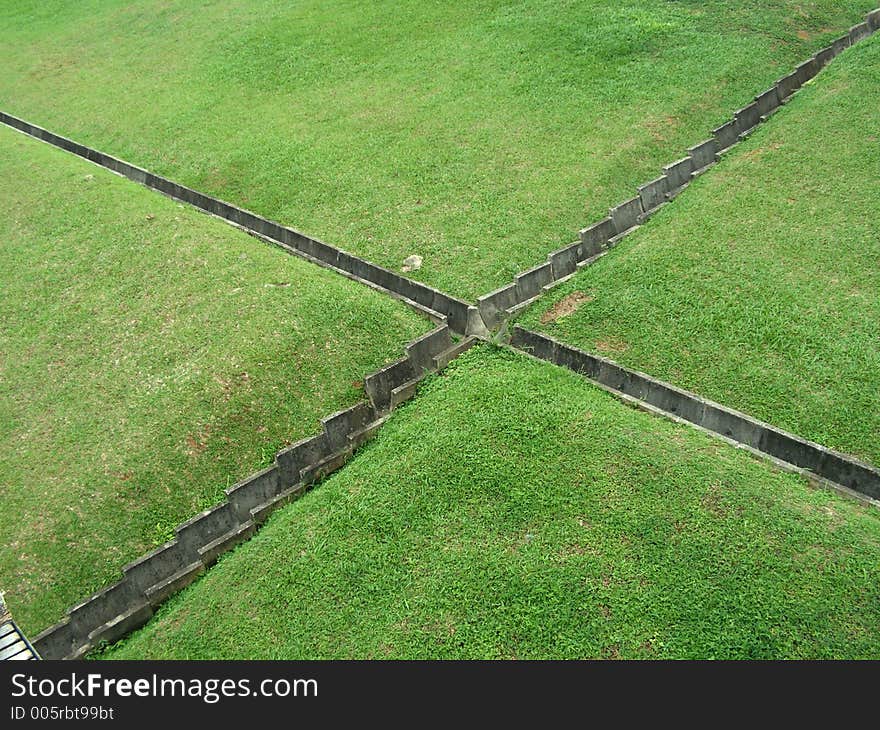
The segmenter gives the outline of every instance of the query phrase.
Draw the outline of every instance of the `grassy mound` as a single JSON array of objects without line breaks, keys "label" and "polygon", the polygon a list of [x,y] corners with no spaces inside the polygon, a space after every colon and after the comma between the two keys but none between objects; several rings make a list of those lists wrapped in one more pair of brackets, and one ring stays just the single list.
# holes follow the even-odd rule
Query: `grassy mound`
[{"label": "grassy mound", "polygon": [[151,623],[104,655],[111,658],[506,658],[587,657],[664,658],[879,657],[880,646],[880,514],[829,492],[812,490],[802,478],[778,470],[704,434],[627,407],[570,372],[503,350],[471,349],[394,416],[357,458],[299,501],[277,512],[257,535],[163,607]]}]

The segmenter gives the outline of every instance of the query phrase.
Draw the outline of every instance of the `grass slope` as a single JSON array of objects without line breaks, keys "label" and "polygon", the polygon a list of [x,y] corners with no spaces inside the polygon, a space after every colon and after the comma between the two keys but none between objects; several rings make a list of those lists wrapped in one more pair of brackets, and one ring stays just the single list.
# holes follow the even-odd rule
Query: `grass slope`
[{"label": "grass slope", "polygon": [[[523,324],[672,382],[825,445],[880,465],[880,221],[880,127],[877,123],[880,93],[880,41],[874,38],[844,55],[744,144],[621,245],[538,303],[521,318]],[[575,311],[552,322],[541,323],[575,293],[584,301]]]},{"label": "grass slope", "polygon": [[8,129],[0,128],[0,529],[0,584],[17,619],[32,634],[60,617],[67,606],[115,577],[120,566],[168,536],[172,527],[222,497],[223,488],[266,463],[280,444],[318,431],[320,417],[357,401],[363,394],[354,384],[366,373],[401,355],[403,343],[429,328],[427,322],[391,299],[267,246],[225,224]]},{"label": "grass slope", "polygon": [[579,657],[663,658],[880,657],[880,513],[826,491],[812,490],[801,477],[781,472],[695,430],[628,408],[572,373],[516,354],[483,346],[472,350],[421,389],[418,397],[395,414],[359,456],[301,500],[276,513],[261,532],[167,604],[149,625],[104,654],[110,658],[510,658]]},{"label": "grass slope", "polygon": [[145,2],[21,0],[0,7],[0,45],[11,50],[0,59],[0,107],[50,128],[278,220],[395,269],[412,253],[425,257],[418,278],[469,300],[511,280],[515,273],[539,263],[548,252],[575,239],[576,231],[625,198],[773,81],[861,18],[875,0],[767,0],[760,2],[633,0],[486,0],[452,3],[399,0],[318,2],[149,0]]}]

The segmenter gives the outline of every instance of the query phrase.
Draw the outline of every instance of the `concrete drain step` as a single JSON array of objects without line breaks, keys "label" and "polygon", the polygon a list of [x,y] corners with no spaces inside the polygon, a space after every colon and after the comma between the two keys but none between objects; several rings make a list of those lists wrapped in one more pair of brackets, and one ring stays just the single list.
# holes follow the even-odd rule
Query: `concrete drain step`
[{"label": "concrete drain step", "polygon": [[352,448],[356,448],[372,438],[387,419],[387,415],[368,424],[363,428],[349,435],[349,441]]},{"label": "concrete drain step", "polygon": [[453,360],[461,354],[473,347],[479,340],[475,337],[467,337],[457,343],[452,347],[440,353],[433,358],[434,364],[438,371],[443,369]]}]

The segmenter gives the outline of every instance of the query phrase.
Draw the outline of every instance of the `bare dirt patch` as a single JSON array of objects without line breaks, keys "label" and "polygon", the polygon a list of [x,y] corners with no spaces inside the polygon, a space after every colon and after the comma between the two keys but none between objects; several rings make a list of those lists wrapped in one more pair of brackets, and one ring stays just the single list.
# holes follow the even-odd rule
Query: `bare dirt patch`
[{"label": "bare dirt patch", "polygon": [[673,116],[668,115],[661,118],[650,119],[645,123],[645,127],[653,139],[658,142],[664,142],[671,138],[677,129],[680,123],[679,119]]},{"label": "bare dirt patch", "polygon": [[704,508],[710,513],[716,517],[723,518],[727,516],[727,510],[723,502],[720,487],[714,483],[704,495],[701,501]]},{"label": "bare dirt patch", "polygon": [[540,321],[543,324],[554,322],[560,318],[571,315],[582,305],[594,300],[594,297],[583,292],[577,291],[568,295],[557,302],[548,310],[542,314]]},{"label": "bare dirt patch", "polygon": [[196,457],[203,453],[207,448],[208,440],[212,430],[210,425],[207,425],[195,433],[188,434],[185,439],[187,455],[192,458]]},{"label": "bare dirt patch", "polygon": [[606,353],[618,353],[626,351],[628,348],[628,344],[620,339],[614,338],[598,340],[595,343],[595,347],[598,351]]}]

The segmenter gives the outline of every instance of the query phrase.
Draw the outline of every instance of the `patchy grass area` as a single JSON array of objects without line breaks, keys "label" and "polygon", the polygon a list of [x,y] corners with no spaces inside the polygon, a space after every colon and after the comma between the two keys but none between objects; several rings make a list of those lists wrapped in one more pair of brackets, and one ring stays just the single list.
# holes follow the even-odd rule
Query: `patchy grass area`
[{"label": "patchy grass area", "polygon": [[471,300],[536,264],[634,191],[772,82],[863,17],[875,0],[767,0],[760,2],[633,0],[482,0],[465,3],[426,3],[419,0],[318,2],[149,0],[145,2],[22,0],[0,7],[0,45],[9,50],[0,61],[0,106],[6,110],[399,270],[407,255],[422,255],[425,264],[412,276]]},{"label": "patchy grass area", "polygon": [[808,486],[803,478],[780,471],[698,431],[631,409],[570,372],[509,352],[484,346],[469,351],[395,414],[357,458],[299,501],[277,512],[257,535],[163,607],[149,625],[103,655],[110,658],[544,658],[550,657],[675,658],[880,657],[880,512]]},{"label": "patchy grass area", "polygon": [[267,462],[281,444],[318,431],[320,416],[355,403],[363,395],[357,383],[366,373],[401,355],[404,342],[429,329],[430,323],[389,298],[263,244],[229,226],[78,159],[2,127],[0,131],[0,531],[0,584],[18,621],[32,635],[61,616],[66,607],[115,577],[122,565],[168,537],[173,526],[220,499],[224,488]]},{"label": "patchy grass area", "polygon": [[846,52],[763,127],[640,230],[525,313],[520,323],[669,381],[825,445],[880,465],[880,218],[876,215],[880,204],[880,41],[873,39]]}]

